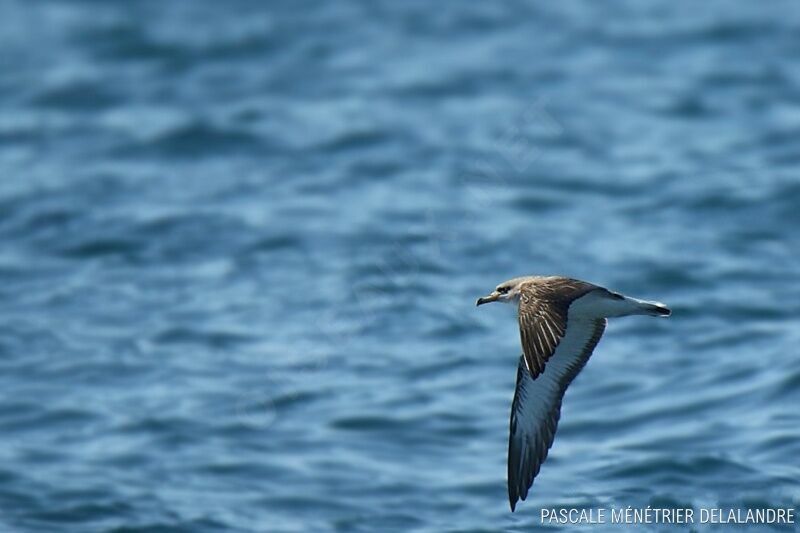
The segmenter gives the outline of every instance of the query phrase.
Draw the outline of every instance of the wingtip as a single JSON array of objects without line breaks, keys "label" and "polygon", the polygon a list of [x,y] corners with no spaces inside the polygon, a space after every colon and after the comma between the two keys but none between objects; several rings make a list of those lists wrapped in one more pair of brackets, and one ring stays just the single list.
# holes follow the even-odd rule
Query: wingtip
[{"label": "wingtip", "polygon": [[510,506],[512,514],[515,510],[517,505],[520,500],[520,495],[518,491],[516,486],[509,480],[508,491],[508,499]]}]

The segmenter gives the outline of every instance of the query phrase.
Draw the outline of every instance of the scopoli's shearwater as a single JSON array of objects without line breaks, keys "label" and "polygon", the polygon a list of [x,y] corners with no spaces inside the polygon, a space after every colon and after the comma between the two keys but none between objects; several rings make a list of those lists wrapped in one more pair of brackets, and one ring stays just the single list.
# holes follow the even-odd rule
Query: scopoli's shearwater
[{"label": "scopoli's shearwater", "polygon": [[669,316],[671,312],[664,304],[627,297],[590,283],[563,277],[528,276],[511,279],[498,285],[492,293],[477,300],[477,305],[498,301],[518,304],[518,316],[523,354],[519,361],[515,393],[511,410],[508,455],[508,491],[512,513],[519,499],[524,500],[551,447],[557,427],[563,396],[568,386],[587,362],[604,331],[607,318],[631,315]]}]

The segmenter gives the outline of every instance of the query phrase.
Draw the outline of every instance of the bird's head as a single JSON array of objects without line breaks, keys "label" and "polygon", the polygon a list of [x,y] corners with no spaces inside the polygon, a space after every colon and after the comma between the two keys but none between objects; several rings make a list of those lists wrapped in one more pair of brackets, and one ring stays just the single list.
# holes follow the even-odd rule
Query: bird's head
[{"label": "bird's head", "polygon": [[512,303],[518,302],[520,298],[521,285],[530,278],[514,278],[498,285],[489,295],[479,298],[476,303],[477,306],[487,303],[499,301],[499,302]]}]

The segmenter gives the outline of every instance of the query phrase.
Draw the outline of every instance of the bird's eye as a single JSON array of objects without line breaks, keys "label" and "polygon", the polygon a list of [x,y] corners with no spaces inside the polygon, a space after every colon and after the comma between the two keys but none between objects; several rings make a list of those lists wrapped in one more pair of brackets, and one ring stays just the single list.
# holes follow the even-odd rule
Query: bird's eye
[{"label": "bird's eye", "polygon": [[508,292],[509,291],[509,287],[498,287],[497,290],[498,293],[504,294]]}]

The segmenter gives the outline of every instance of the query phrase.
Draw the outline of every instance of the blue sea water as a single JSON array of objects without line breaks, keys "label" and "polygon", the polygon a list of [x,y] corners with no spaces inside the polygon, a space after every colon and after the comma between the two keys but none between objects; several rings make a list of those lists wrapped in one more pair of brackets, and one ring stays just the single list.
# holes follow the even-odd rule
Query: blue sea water
[{"label": "blue sea water", "polygon": [[[793,2],[389,2],[131,2],[2,0],[0,17],[0,531],[85,532],[516,531],[555,530],[540,521],[540,508],[704,507],[799,508],[800,492],[800,10]],[[475,299],[505,279],[531,273],[570,275],[672,306],[672,319],[626,318],[612,322],[592,359],[567,393],[555,445],[527,500],[510,514],[504,485],[508,416],[520,348],[513,311],[501,306],[474,307]],[[763,527],[694,525],[695,529],[749,531]]]}]

